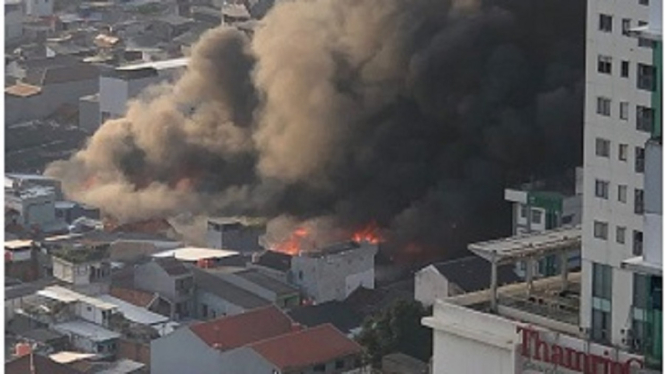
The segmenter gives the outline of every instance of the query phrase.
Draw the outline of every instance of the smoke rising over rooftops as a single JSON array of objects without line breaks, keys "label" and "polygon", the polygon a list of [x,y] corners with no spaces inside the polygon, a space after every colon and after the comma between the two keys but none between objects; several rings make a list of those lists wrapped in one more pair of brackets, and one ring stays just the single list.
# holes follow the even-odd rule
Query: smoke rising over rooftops
[{"label": "smoke rising over rooftops", "polygon": [[501,1],[445,0],[296,0],[279,2],[263,20],[252,41],[239,31],[222,27],[205,33],[193,51],[186,74],[172,85],[155,87],[147,96],[131,104],[125,118],[105,122],[83,149],[68,160],[51,163],[46,174],[62,178],[65,192],[74,199],[102,207],[103,211],[122,221],[171,216],[186,211],[195,214],[254,215],[296,222],[314,222],[335,231],[352,231],[376,221],[393,247],[435,252],[459,250],[464,242],[502,233],[510,224],[502,194],[505,184],[523,181],[530,176],[556,172],[579,163],[581,143],[584,19],[585,5],[577,0]]}]

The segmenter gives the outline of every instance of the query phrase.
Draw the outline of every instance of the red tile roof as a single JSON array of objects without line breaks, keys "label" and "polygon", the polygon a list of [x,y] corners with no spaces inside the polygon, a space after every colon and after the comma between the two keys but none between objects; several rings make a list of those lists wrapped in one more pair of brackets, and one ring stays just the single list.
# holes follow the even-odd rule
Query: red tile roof
[{"label": "red tile roof", "polygon": [[328,362],[335,359],[361,353],[362,349],[360,345],[347,337],[329,323],[316,327],[280,336],[252,344],[250,347],[283,371],[297,369]]},{"label": "red tile roof", "polygon": [[241,314],[225,317],[210,321],[193,325],[189,328],[211,347],[215,347],[223,351],[229,350],[256,342],[292,332],[296,325],[288,316],[273,305],[266,307],[252,310]]}]

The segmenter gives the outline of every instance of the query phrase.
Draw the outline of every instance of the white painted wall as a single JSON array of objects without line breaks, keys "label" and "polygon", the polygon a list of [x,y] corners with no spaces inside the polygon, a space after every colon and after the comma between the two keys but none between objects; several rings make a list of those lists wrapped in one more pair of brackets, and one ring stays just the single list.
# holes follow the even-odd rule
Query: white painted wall
[{"label": "white painted wall", "polygon": [[[529,360],[521,356],[522,335],[516,329],[527,325],[519,321],[481,312],[450,303],[439,301],[435,305],[432,317],[423,318],[423,325],[433,328],[434,337],[433,348],[432,372],[438,374],[461,374],[490,373],[494,374],[539,373],[542,371],[525,371],[523,364]],[[539,337],[544,341],[577,350],[603,356],[605,351],[613,351],[607,347],[596,344],[587,345],[585,341],[573,336],[556,333],[536,326],[531,327],[540,331]],[[617,356],[621,362],[638,357],[618,350]],[[558,366],[557,373],[566,374],[575,372]],[[550,371],[552,367],[548,364],[533,360],[536,365],[542,365]],[[469,352],[473,352],[471,360]]]},{"label": "white painted wall", "polygon": [[418,271],[415,275],[415,299],[424,305],[429,306],[433,305],[437,299],[443,299],[449,296],[449,283],[445,277],[444,278],[432,264]]},{"label": "white painted wall", "polygon": [[[619,1],[589,0],[587,10],[585,125],[584,130],[584,168],[583,235],[582,246],[583,270],[590,274],[583,274],[581,324],[587,328],[591,326],[591,270],[593,262],[611,265],[614,269],[613,284],[612,343],[621,344],[621,331],[630,320],[628,312],[632,295],[632,276],[619,269],[622,261],[632,257],[632,230],[644,231],[643,217],[634,213],[633,198],[635,188],[643,189],[643,175],[635,172],[635,146],[643,147],[650,134],[636,130],[636,105],[650,106],[651,92],[637,89],[637,63],[652,64],[652,50],[638,46],[638,40],[622,34],[622,18],[630,19],[633,27],[637,27],[637,21],[649,21],[649,7],[642,5],[637,1]],[[593,237],[594,220],[609,222],[608,240],[601,240]],[[600,95],[611,99],[611,117],[602,116],[596,113],[597,99]],[[596,137],[610,140],[610,158],[596,156],[595,147]],[[610,180],[608,200],[595,197],[595,179]],[[612,75],[602,74],[597,71],[599,55],[612,56]],[[612,33],[599,31],[599,13],[613,16]],[[627,203],[620,203],[616,197],[619,184],[628,186]],[[616,243],[616,226],[626,227],[626,244]],[[618,148],[621,143],[629,145],[628,161],[618,160]],[[619,115],[619,102],[629,102],[628,120],[622,120]],[[623,78],[620,74],[622,59],[630,62],[629,78]]]}]

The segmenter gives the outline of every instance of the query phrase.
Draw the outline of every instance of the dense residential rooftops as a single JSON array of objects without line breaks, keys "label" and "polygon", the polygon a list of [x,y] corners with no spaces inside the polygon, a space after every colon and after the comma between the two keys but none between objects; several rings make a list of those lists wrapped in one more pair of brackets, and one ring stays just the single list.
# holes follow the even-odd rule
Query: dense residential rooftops
[{"label": "dense residential rooftops", "polygon": [[330,361],[336,359],[359,354],[363,351],[360,345],[347,337],[329,324],[324,325],[279,336],[252,344],[250,347],[266,359],[282,370],[292,370]]},{"label": "dense residential rooftops", "polygon": [[197,324],[190,326],[191,331],[193,332],[207,344],[220,350],[224,351],[247,345],[252,343],[284,334],[293,331],[294,327],[292,320],[275,306],[269,306],[263,308],[257,309],[240,314],[221,318],[214,320]]}]

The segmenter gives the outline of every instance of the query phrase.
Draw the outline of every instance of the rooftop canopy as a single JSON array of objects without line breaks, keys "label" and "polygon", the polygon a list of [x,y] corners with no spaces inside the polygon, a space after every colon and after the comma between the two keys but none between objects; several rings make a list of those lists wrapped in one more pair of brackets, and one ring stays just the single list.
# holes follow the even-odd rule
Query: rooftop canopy
[{"label": "rooftop canopy", "polygon": [[532,233],[494,240],[470,244],[468,248],[472,252],[488,261],[498,263],[513,263],[531,257],[541,257],[581,247],[581,243],[582,231],[580,226],[572,227],[569,226],[543,232]]}]

